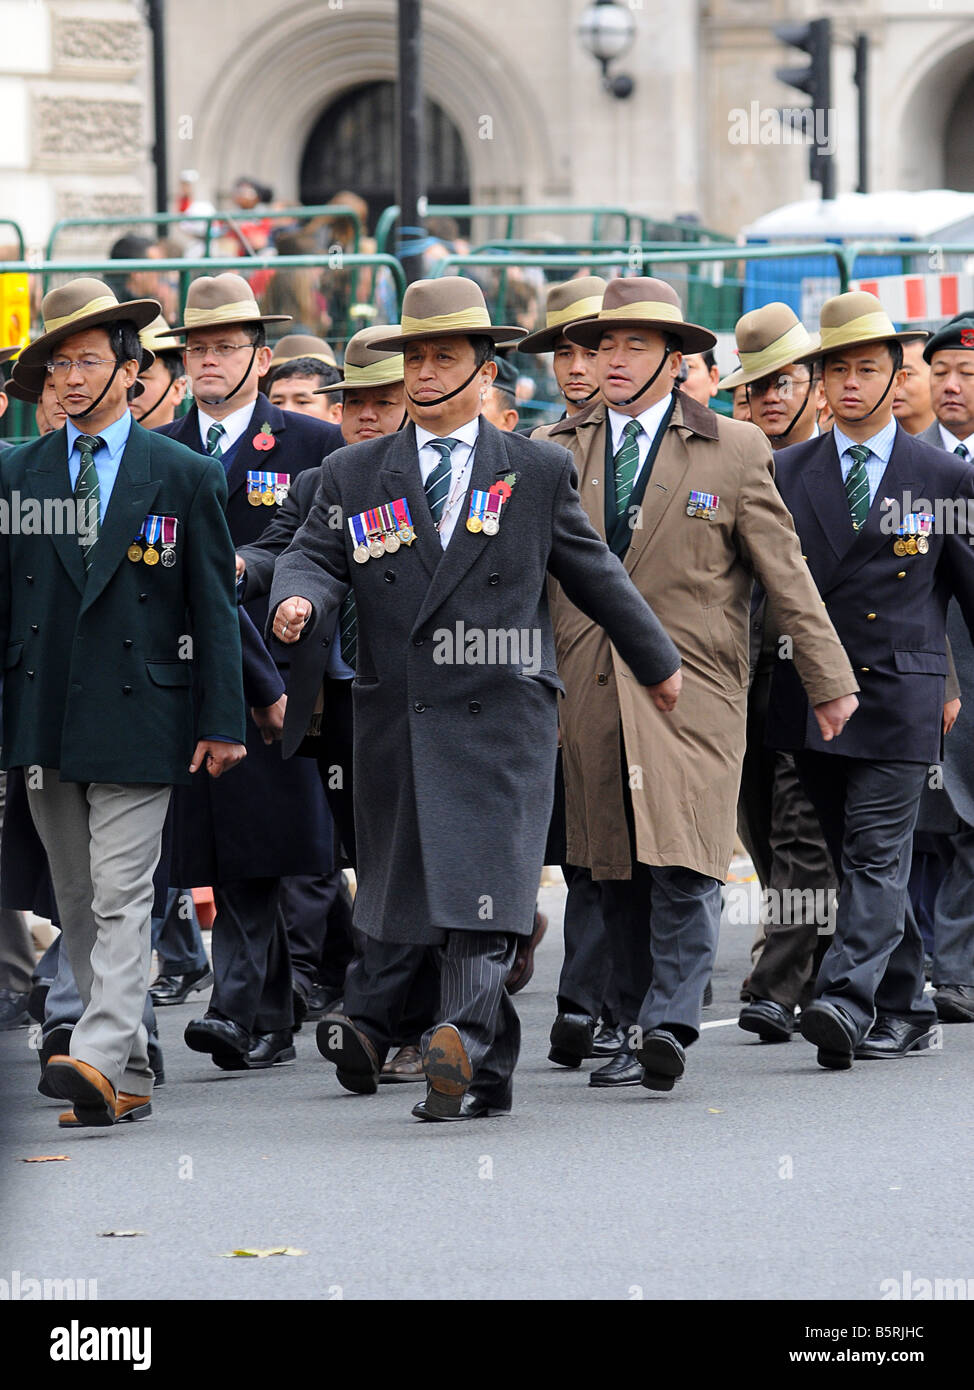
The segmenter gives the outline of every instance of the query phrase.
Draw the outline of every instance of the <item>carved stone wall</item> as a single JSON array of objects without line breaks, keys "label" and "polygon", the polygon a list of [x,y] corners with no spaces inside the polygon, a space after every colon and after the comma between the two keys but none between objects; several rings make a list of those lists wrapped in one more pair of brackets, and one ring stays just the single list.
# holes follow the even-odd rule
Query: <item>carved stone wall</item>
[{"label": "carved stone wall", "polygon": [[72,11],[54,10],[53,15],[53,65],[56,72],[64,71],[74,74],[81,70],[107,69],[116,75],[121,68],[135,73],[145,60],[146,44],[143,26],[136,20],[85,18]]},{"label": "carved stone wall", "polygon": [[108,97],[88,98],[73,90],[62,96],[49,93],[35,95],[33,106],[34,149],[38,165],[47,168],[69,168],[76,171],[80,166],[98,167],[106,164],[126,168],[136,165],[144,156],[144,102]]}]

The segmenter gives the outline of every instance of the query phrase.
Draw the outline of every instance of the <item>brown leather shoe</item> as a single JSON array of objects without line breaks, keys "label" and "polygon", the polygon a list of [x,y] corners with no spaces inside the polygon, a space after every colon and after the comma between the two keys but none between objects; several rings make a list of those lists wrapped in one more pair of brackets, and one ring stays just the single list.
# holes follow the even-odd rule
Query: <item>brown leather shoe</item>
[{"label": "brown leather shoe", "polygon": [[421,1082],[425,1079],[421,1052],[418,1045],[408,1044],[401,1047],[395,1055],[386,1061],[379,1075],[379,1083]]},{"label": "brown leather shoe", "polygon": [[[136,1122],[147,1118],[152,1115],[151,1096],[140,1096],[119,1092],[115,1104],[115,1123]],[[75,1109],[59,1114],[59,1128],[79,1127],[90,1122],[79,1119]]]},{"label": "brown leather shoe", "polygon": [[514,963],[505,982],[505,987],[509,995],[513,995],[526,986],[532,978],[534,969],[534,953],[544,936],[548,926],[548,916],[536,910],[533,932],[530,937],[520,941]]},{"label": "brown leather shoe", "polygon": [[459,1115],[462,1099],[472,1080],[472,1067],[458,1030],[454,1025],[445,1024],[436,1028],[432,1034],[423,1057],[423,1069],[428,1082],[428,1092],[425,1105],[428,1115],[433,1118],[444,1118]]},{"label": "brown leather shoe", "polygon": [[61,1054],[52,1056],[44,1072],[44,1078],[55,1097],[63,1098],[74,1102],[74,1112],[80,1125],[109,1126],[115,1122],[116,1092],[107,1078],[95,1068],[77,1058]]}]

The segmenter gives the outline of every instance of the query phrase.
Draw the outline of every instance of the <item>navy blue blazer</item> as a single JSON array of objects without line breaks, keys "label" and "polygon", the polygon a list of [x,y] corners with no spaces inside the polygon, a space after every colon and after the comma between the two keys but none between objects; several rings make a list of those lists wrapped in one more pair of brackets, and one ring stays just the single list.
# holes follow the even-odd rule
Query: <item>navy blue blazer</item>
[{"label": "navy blue blazer", "polygon": [[[890,459],[861,532],[853,531],[835,439],[831,433],[780,451],[775,457],[776,483],[792,515],[810,569],[860,685],[859,707],[840,737],[825,745],[791,662],[776,662],[767,722],[767,740],[771,746],[791,750],[808,749],[876,761],[939,762],[946,671],[946,615],[949,598],[955,595],[969,633],[974,633],[974,537],[948,529],[940,520],[953,513],[949,503],[959,503],[967,528],[974,519],[974,466],[907,433],[898,425]],[[926,554],[896,556],[892,501],[902,516],[907,493],[912,500],[912,510],[940,513]]]}]

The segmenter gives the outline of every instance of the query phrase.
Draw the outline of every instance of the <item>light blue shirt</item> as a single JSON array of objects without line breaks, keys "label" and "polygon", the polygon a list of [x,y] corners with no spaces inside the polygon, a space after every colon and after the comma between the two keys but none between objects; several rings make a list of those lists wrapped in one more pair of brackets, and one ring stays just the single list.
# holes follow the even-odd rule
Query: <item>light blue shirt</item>
[{"label": "light blue shirt", "polygon": [[[133,420],[131,413],[127,408],[122,416],[110,425],[98,432],[105,445],[94,452],[94,459],[99,485],[100,524],[104,523],[106,512],[117,475],[120,461],[128,440]],[[80,451],[76,444],[77,438],[88,431],[79,429],[69,416],[65,424],[68,453],[69,477],[73,491],[77,483],[81,467]]]},{"label": "light blue shirt", "polygon": [[[872,451],[865,463],[869,487],[869,501],[871,507],[888,464],[895,440],[897,423],[894,417],[880,433],[862,442]],[[845,482],[855,461],[849,451],[858,441],[853,440],[843,434],[838,425],[834,423],[832,433],[839,456],[843,480]]]}]

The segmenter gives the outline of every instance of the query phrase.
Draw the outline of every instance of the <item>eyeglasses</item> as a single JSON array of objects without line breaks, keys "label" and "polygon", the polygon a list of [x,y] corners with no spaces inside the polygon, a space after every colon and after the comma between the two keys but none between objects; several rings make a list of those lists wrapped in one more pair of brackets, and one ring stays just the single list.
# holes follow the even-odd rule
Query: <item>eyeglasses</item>
[{"label": "eyeglasses", "polygon": [[246,343],[230,344],[225,343],[210,346],[196,345],[189,346],[184,349],[184,357],[191,362],[199,362],[206,356],[211,355],[219,359],[228,357],[237,352],[253,347],[253,343],[247,342]]},{"label": "eyeglasses", "polygon": [[790,396],[795,387],[809,384],[811,377],[797,378],[783,374],[775,378],[766,378],[747,384],[746,390],[749,397],[762,397],[768,394],[772,389],[784,397]]},{"label": "eyeglasses", "polygon": [[63,376],[68,374],[76,366],[85,376],[89,376],[97,372],[99,368],[116,365],[113,359],[104,359],[96,357],[87,356],[77,360],[62,358],[52,359],[46,363],[46,371],[53,376]]}]

